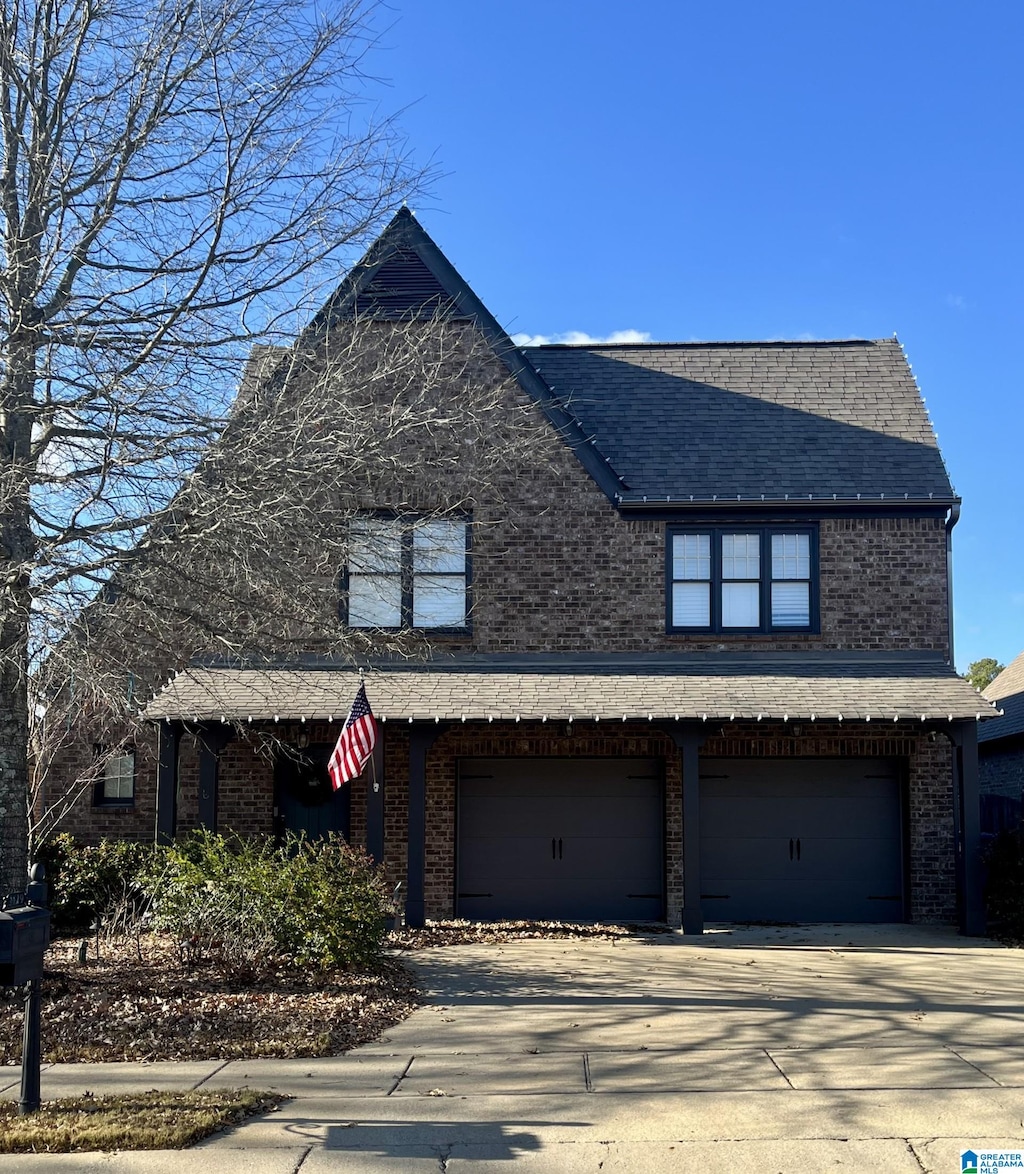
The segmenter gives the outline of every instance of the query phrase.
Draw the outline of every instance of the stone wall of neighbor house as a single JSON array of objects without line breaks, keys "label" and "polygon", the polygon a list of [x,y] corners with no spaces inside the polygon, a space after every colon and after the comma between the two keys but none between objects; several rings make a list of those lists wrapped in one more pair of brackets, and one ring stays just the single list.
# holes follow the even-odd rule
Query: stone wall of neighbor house
[{"label": "stone wall of neighbor house", "polygon": [[[682,834],[680,758],[670,736],[641,723],[627,723],[615,732],[578,722],[569,729],[564,723],[495,723],[486,727],[459,726],[442,733],[427,755],[427,809],[425,907],[429,918],[451,917],[454,911],[457,762],[462,757],[536,756],[545,757],[656,757],[665,761],[665,830],[667,918],[678,925],[683,901],[681,848]],[[868,733],[821,722],[797,736],[780,725],[753,726],[740,723],[722,728],[705,742],[701,756],[773,758],[802,757],[862,757],[899,759],[904,765],[907,783],[907,835],[910,858],[910,916],[915,922],[952,921],[956,915],[953,838],[952,751],[946,738],[909,734]],[[406,797],[408,782],[408,735],[405,729],[385,726],[386,845],[385,860],[389,883],[406,882]]]},{"label": "stone wall of neighbor house", "polygon": [[980,744],[979,749],[979,776],[980,788],[983,795],[995,795],[1020,801],[1024,793],[1024,736],[1007,745]]}]

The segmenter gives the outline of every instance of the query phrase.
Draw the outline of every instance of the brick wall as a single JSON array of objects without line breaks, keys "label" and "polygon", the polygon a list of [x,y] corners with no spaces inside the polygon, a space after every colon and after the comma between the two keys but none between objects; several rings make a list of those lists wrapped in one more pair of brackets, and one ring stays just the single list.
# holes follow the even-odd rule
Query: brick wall
[{"label": "brick wall", "polygon": [[[254,727],[240,731],[220,752],[218,782],[218,826],[221,831],[233,831],[245,835],[275,835],[274,761],[282,743],[298,747],[301,736],[311,743],[334,743],[339,735],[338,723],[303,723],[286,723],[266,729]],[[182,832],[198,827],[198,785],[199,759],[198,742],[195,736],[187,733],[182,739],[179,766],[178,825]],[[350,843],[364,850],[366,841],[366,791],[369,778],[365,777],[350,784]]]},{"label": "brick wall", "polygon": [[[496,723],[485,727],[457,726],[444,731],[427,755],[427,825],[425,871],[426,910],[429,917],[451,916],[454,912],[457,763],[461,757],[626,757],[662,759],[665,765],[666,912],[672,924],[678,924],[682,906],[682,833],[680,760],[674,743],[666,733],[637,722],[604,729],[588,723]],[[955,917],[955,898],[950,747],[944,738],[876,732],[826,723],[802,724],[799,736],[791,726],[734,724],[711,732],[700,753],[709,758],[865,757],[901,759],[906,769],[911,916],[914,921],[949,921]],[[303,732],[314,742],[330,742],[337,736],[338,724],[314,723],[304,727],[283,725],[266,735],[257,728],[230,741],[220,755],[219,827],[247,834],[270,834],[273,830],[273,751],[276,740],[295,743]],[[406,845],[409,736],[406,727],[384,724],[385,866],[389,884],[406,881]],[[198,752],[195,737],[187,734],[182,738],[179,774],[179,826],[182,832],[198,825]],[[140,821],[138,812],[98,811],[81,838],[94,841],[102,836],[150,839],[153,820]],[[366,804],[368,777],[351,783],[351,841],[356,848],[366,848]]]},{"label": "brick wall", "polygon": [[947,650],[947,584],[944,522],[940,519],[823,519],[820,524],[820,635],[811,636],[687,635],[666,633],[665,567],[666,523],[621,518],[590,480],[581,482],[567,470],[565,484],[551,486],[551,512],[508,526],[499,521],[474,531],[473,584],[473,646],[484,652],[576,651],[631,652],[740,649],[781,650]]},{"label": "brick wall", "polygon": [[[115,731],[103,731],[102,726],[83,720],[74,725],[61,741],[41,783],[36,810],[46,819],[46,812],[62,812],[56,830],[69,833],[85,843],[97,843],[102,839],[120,839],[134,841],[151,841],[155,831],[156,792],[156,733],[149,727],[136,731],[122,749],[135,751],[135,798],[132,806],[108,806],[95,804],[95,785],[103,764],[96,754],[96,744],[101,741],[115,747],[120,745]],[[69,799],[72,805],[65,810]]]},{"label": "brick wall", "polygon": [[[442,734],[427,755],[427,809],[425,903],[428,918],[450,917],[454,912],[457,763],[463,757],[539,756],[544,757],[661,757],[665,764],[665,831],[667,916],[672,924],[678,924],[682,907],[682,850],[681,781],[679,753],[669,735],[639,723],[628,723],[612,732],[576,722],[568,733],[564,723],[496,723],[483,728],[455,727]],[[844,757],[894,758],[904,763],[907,783],[907,838],[910,856],[910,914],[912,921],[953,921],[956,915],[953,840],[952,755],[949,743],[940,737],[933,741],[926,735],[894,735],[870,733],[823,723],[797,737],[780,726],[751,727],[739,723],[708,739],[700,753],[706,757]],[[406,797],[408,784],[408,732],[397,726],[385,726],[386,866],[390,883],[406,880]]]},{"label": "brick wall", "polygon": [[[824,518],[819,527],[821,632],[813,636],[690,636],[666,633],[664,574],[666,551],[665,522],[622,518],[568,450],[552,437],[538,452],[536,467],[522,469],[497,486],[494,498],[475,504],[472,565],[473,627],[470,637],[435,637],[437,648],[486,652],[643,652],[686,650],[947,650],[946,537],[942,518]],[[139,764],[135,813],[99,812],[82,803],[67,825],[89,839],[108,833],[142,838],[153,833],[155,775],[152,754]],[[255,813],[255,804],[269,805],[266,777],[250,772],[251,787],[221,798],[242,827],[266,827],[267,815]],[[367,506],[430,505],[423,488],[389,475],[387,490],[374,497],[363,489],[360,501]],[[184,746],[179,817],[182,828],[195,824],[195,762]],[[337,579],[330,567],[321,584],[325,631],[337,624]],[[496,360],[477,364],[473,377],[493,381],[505,375]],[[250,768],[238,761],[240,775]]]}]

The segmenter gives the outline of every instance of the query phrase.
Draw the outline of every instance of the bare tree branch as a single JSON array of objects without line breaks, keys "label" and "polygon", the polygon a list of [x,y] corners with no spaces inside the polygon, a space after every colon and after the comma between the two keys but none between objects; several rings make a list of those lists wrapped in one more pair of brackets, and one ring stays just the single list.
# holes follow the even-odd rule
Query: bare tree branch
[{"label": "bare tree branch", "polygon": [[226,445],[229,408],[244,355],[255,340],[291,340],[335,279],[350,246],[362,244],[402,199],[419,188],[425,176],[409,166],[398,125],[375,114],[364,63],[373,43],[370,2],[341,0],[322,9],[294,0],[0,0],[0,854],[0,886],[21,883],[25,856],[29,667],[60,644],[76,614],[101,585],[124,579],[127,552],[147,536],[152,553],[182,516],[179,486],[193,474],[211,439]]}]

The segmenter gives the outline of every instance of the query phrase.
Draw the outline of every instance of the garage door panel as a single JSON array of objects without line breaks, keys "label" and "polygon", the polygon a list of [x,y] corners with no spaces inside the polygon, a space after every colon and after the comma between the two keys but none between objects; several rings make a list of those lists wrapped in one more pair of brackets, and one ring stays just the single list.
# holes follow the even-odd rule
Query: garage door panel
[{"label": "garage door panel", "polygon": [[[593,920],[594,892],[586,882],[576,880],[541,893],[527,880],[508,883],[501,891],[485,895],[471,894],[464,896],[460,902],[460,916],[473,919],[487,920],[528,918],[542,920]],[[599,919],[607,921],[635,921],[658,920],[662,915],[662,895],[623,893],[607,897]]]},{"label": "garage door panel", "polygon": [[475,889],[490,883],[493,878],[508,879],[521,875],[524,870],[539,878],[551,878],[557,862],[552,854],[550,838],[511,835],[505,838],[497,837],[474,839],[464,842],[460,870],[461,886]]},{"label": "garage door panel", "polygon": [[465,824],[465,812],[471,809],[473,818],[473,836],[492,842],[508,837],[515,838],[537,837],[539,826],[550,822],[559,807],[546,797],[518,792],[510,795],[494,795],[462,796],[460,806]]},{"label": "garage door panel", "polygon": [[477,918],[524,917],[566,919],[657,919],[663,916],[662,794],[659,761],[616,759],[476,759],[460,763],[457,908],[460,915]]},{"label": "garage door panel", "polygon": [[628,795],[602,796],[588,795],[571,817],[572,835],[587,837],[602,837],[612,828],[624,838],[656,838],[660,835],[661,819],[660,785],[645,783],[641,785],[631,784]]},{"label": "garage door panel", "polygon": [[708,920],[876,921],[899,920],[903,917],[903,874],[900,785],[898,772],[890,761],[866,760],[706,761],[701,763],[701,892]]}]

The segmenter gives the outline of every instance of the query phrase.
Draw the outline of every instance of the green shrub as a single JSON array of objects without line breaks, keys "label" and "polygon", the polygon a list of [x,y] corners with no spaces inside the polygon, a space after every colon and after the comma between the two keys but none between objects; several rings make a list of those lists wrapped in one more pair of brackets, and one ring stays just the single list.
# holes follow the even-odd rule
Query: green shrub
[{"label": "green shrub", "polygon": [[105,840],[94,846],[81,845],[68,833],[60,833],[40,846],[36,859],[46,867],[52,932],[55,937],[87,933],[98,917],[124,916],[126,912],[139,912],[146,903],[146,894],[143,879],[150,871],[155,850],[151,844]]},{"label": "green shrub", "polygon": [[313,841],[293,836],[281,847],[268,838],[240,838],[197,832],[155,858],[149,882],[153,895],[156,926],[176,935],[191,961],[213,956],[236,969],[254,969],[278,960],[321,969],[369,966],[379,959],[383,943],[387,894],[379,873],[368,859],[353,851],[339,835]]},{"label": "green shrub", "polygon": [[992,932],[1015,941],[1024,941],[1024,837],[1020,830],[1006,830],[997,834],[989,844],[985,856],[987,868],[986,901],[989,923]]}]

